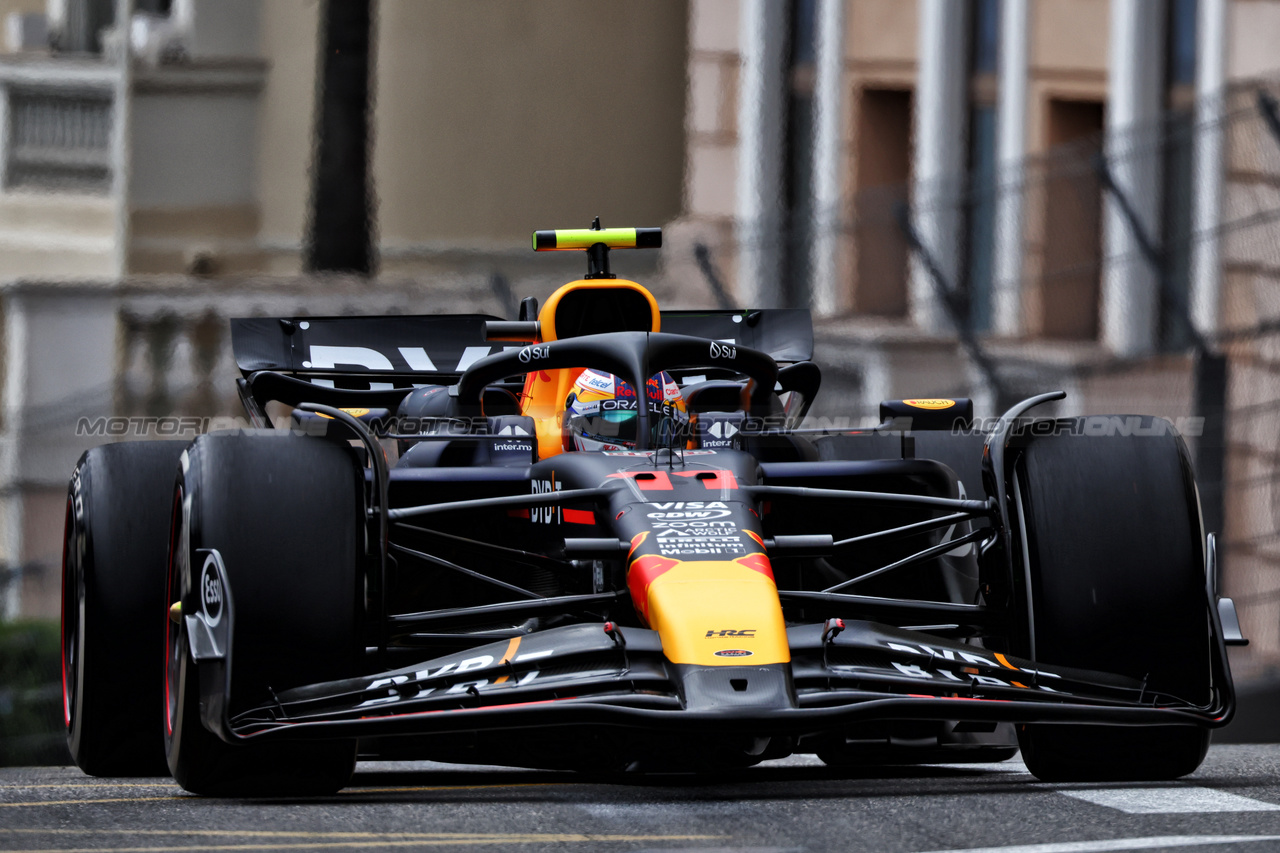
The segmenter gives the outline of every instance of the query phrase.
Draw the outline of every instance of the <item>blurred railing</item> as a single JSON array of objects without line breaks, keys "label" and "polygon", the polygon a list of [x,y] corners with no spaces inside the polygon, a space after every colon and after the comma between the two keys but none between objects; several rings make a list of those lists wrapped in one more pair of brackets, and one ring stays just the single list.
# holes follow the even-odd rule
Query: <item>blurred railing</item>
[{"label": "blurred railing", "polygon": [[105,193],[111,185],[110,141],[112,117],[112,101],[109,93],[98,95],[67,93],[54,89],[8,88],[9,144],[5,169],[7,186],[42,190],[65,189]]},{"label": "blurred railing", "polygon": [[105,194],[111,190],[113,175],[112,144],[115,84],[119,69],[101,60],[55,57],[0,57],[0,162],[4,189]]}]

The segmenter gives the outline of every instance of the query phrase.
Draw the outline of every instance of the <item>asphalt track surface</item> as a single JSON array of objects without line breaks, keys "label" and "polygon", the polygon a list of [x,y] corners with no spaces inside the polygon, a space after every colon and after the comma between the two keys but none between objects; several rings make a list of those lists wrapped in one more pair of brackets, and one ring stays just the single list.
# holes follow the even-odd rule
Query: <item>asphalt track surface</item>
[{"label": "asphalt track surface", "polygon": [[993,765],[846,770],[829,769],[807,756],[770,763],[728,776],[601,779],[559,773],[433,764],[361,764],[351,786],[335,796],[308,800],[215,800],[190,796],[164,779],[97,780],[70,768],[0,768],[0,851],[249,851],[304,850],[655,851],[911,851],[976,850],[1006,853],[1092,853],[1096,851],[1280,851],[1280,745],[1213,746],[1204,767],[1183,781],[1156,785],[1048,785],[1035,782],[1018,760]]}]

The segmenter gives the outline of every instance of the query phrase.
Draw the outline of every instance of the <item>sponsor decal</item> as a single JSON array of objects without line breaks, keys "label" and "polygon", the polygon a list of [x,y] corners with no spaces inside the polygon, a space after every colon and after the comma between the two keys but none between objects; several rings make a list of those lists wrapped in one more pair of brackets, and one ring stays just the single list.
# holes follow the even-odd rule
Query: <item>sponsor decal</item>
[{"label": "sponsor decal", "polygon": [[718,638],[731,637],[755,638],[756,629],[724,629],[722,630],[707,630],[705,637],[707,638],[720,637]]},{"label": "sponsor decal", "polygon": [[522,348],[518,353],[518,360],[523,364],[527,364],[531,362],[543,359],[548,357],[550,353],[549,345],[544,344],[542,345],[533,345]]},{"label": "sponsor decal", "polygon": [[201,606],[207,626],[211,628],[219,624],[223,612],[224,592],[223,581],[218,566],[217,561],[213,554],[208,554],[201,570],[200,588]]},{"label": "sponsor decal", "polygon": [[354,417],[359,418],[368,415],[371,411],[367,408],[347,408],[346,407],[339,409],[342,411]]},{"label": "sponsor decal", "polygon": [[531,444],[527,442],[505,442],[493,445],[493,450],[502,452],[507,451],[514,451],[531,452],[532,448]]},{"label": "sponsor decal", "polygon": [[731,509],[706,509],[702,510],[656,512],[647,513],[647,517],[653,519],[716,519],[731,516]]},{"label": "sponsor decal", "polygon": [[736,524],[732,521],[712,521],[701,519],[689,521],[667,521],[657,520],[653,522],[652,529],[657,530],[704,530],[715,529],[736,530]]},{"label": "sponsor decal", "polygon": [[713,653],[716,657],[724,657],[735,658],[752,656],[753,652],[748,650],[740,649],[728,649],[724,650],[720,650]]},{"label": "sponsor decal", "polygon": [[693,556],[738,556],[747,554],[747,550],[734,521],[658,521],[653,524],[657,529],[655,539],[660,553],[664,556],[682,557]]},{"label": "sponsor decal", "polygon": [[954,400],[948,399],[913,399],[901,401],[907,405],[916,408],[930,410],[940,410],[950,408],[956,405]]},{"label": "sponsor decal", "polygon": [[739,432],[739,428],[734,423],[726,421],[716,421],[708,426],[705,432],[716,439],[730,439]]},{"label": "sponsor decal", "polygon": [[[530,515],[532,523],[557,524],[561,521],[561,511],[559,506],[536,506],[530,508]],[[533,494],[547,494],[557,491],[562,491],[562,484],[554,482],[554,480],[532,480],[531,485]]]},{"label": "sponsor decal", "polygon": [[[659,510],[645,514],[652,520],[652,529],[656,531],[660,546],[685,545],[703,545],[704,550],[671,552],[671,555],[698,554],[743,554],[745,550],[738,538],[736,522],[726,519],[733,514],[726,503],[717,501],[673,501],[669,502],[652,502],[647,505]],[[732,546],[704,547],[721,543],[732,543]],[[670,539],[683,537],[681,543],[673,543]],[[665,548],[662,553],[669,554]]]},{"label": "sponsor decal", "polygon": [[581,374],[578,380],[579,384],[598,391],[613,392],[615,381],[612,375],[599,373],[593,370],[588,370]]},{"label": "sponsor decal", "polygon": [[712,341],[709,348],[710,358],[731,360],[736,359],[736,346],[715,341]]},{"label": "sponsor decal", "polygon": [[[884,646],[893,651],[928,657],[928,669],[916,663],[909,664],[893,661],[892,666],[901,674],[910,678],[939,680],[994,687],[1012,687],[1056,693],[1055,689],[1034,682],[1030,687],[1018,681],[1003,679],[981,674],[974,667],[979,666],[998,671],[1012,671],[1045,678],[1058,679],[1060,675],[1034,669],[1015,667],[1000,653],[993,654],[1001,664],[981,654],[943,648],[937,649],[924,645],[912,645],[885,641]],[[950,669],[958,669],[962,674],[958,675]],[[944,668],[948,663],[952,667]]]},{"label": "sponsor decal", "polygon": [[[472,688],[478,689],[491,685],[490,679],[484,678],[455,681],[454,677],[476,670],[484,669],[495,664],[492,655],[481,655],[458,662],[447,663],[433,671],[428,668],[408,674],[400,674],[377,678],[370,682],[365,691],[376,691],[384,687],[387,695],[377,696],[360,703],[355,707],[366,707],[398,702],[407,699],[421,699],[443,689],[443,695],[466,692]],[[525,686],[541,676],[539,670],[530,670],[517,681],[511,682],[506,675],[491,683],[495,686]],[[523,654],[515,657],[515,663],[546,657],[555,654],[554,650]],[[429,686],[423,682],[449,677],[451,684]]]}]

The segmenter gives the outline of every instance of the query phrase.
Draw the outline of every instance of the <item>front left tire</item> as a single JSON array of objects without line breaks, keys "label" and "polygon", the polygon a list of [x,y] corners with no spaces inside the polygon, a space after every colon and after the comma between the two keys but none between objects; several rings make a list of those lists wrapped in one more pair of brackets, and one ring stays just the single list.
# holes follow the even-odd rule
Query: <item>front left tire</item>
[{"label": "front left tire", "polygon": [[110,777],[167,775],[159,713],[162,704],[160,651],[163,640],[164,590],[172,489],[184,443],[173,440],[118,443],[91,449],[81,456],[69,484],[65,519],[62,573],[61,656],[64,716],[69,750],[75,763],[89,775]]}]

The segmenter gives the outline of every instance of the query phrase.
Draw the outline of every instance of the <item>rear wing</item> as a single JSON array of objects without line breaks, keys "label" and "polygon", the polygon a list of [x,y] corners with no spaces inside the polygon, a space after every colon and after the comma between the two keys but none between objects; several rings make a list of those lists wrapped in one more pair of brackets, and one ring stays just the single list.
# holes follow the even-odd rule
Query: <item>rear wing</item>
[{"label": "rear wing", "polygon": [[[251,318],[231,319],[232,344],[237,366],[246,379],[261,371],[284,372],[330,384],[336,378],[389,382],[398,385],[453,383],[475,361],[506,348],[518,348],[524,344],[486,340],[485,324],[502,318],[481,314],[458,315],[406,315],[338,317]],[[764,309],[743,311],[662,311],[661,331],[727,342],[764,351],[783,364],[810,360],[814,348],[810,313],[802,309]]]},{"label": "rear wing", "polygon": [[503,344],[486,342],[485,324],[502,318],[480,314],[459,315],[429,315],[231,319],[232,346],[237,366],[246,378],[262,370],[319,376],[335,374],[364,374],[420,378],[424,383],[455,379],[472,363],[490,354]]}]

